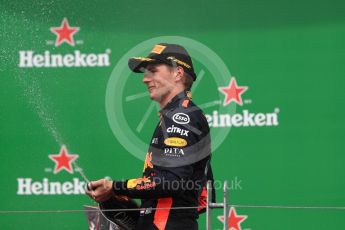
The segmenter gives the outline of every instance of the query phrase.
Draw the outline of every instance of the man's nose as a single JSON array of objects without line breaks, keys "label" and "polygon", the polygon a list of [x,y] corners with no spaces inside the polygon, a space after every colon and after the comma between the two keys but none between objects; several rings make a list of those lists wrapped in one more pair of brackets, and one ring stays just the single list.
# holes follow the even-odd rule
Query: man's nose
[{"label": "man's nose", "polygon": [[148,75],[150,74],[145,73],[142,81],[144,81],[142,82],[146,84],[149,83],[152,79],[150,78],[152,77]]}]

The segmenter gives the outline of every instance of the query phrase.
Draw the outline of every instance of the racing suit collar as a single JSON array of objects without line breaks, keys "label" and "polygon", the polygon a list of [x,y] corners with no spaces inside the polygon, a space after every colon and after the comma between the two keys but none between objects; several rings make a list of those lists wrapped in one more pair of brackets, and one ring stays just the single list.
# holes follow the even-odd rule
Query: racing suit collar
[{"label": "racing suit collar", "polygon": [[182,99],[187,98],[187,92],[188,91],[184,90],[183,91],[179,93],[168,102],[166,106],[159,111],[159,114],[161,114],[165,112],[166,111],[170,110],[172,108],[176,108],[176,104]]}]

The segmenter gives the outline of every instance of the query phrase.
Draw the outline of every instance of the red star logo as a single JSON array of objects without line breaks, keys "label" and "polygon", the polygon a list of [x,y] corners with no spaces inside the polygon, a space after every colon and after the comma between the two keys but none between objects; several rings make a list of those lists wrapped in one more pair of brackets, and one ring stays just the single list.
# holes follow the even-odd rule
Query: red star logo
[{"label": "red star logo", "polygon": [[56,155],[51,154],[50,153],[49,158],[55,162],[55,165],[54,174],[56,174],[63,169],[72,174],[73,173],[73,169],[71,163],[76,160],[79,156],[80,155],[74,154],[69,154],[66,147],[63,145],[60,150],[60,153]]},{"label": "red star logo", "polygon": [[223,104],[223,106],[225,106],[229,104],[233,101],[240,105],[244,105],[243,104],[242,100],[241,95],[249,88],[245,86],[238,86],[235,78],[233,77],[227,87],[219,87],[218,89],[221,93],[225,94],[225,98]]},{"label": "red star logo", "polygon": [[[249,216],[245,215],[237,215],[236,211],[234,207],[231,207],[229,214],[228,221],[228,229],[231,230],[241,230],[241,226],[239,225]],[[222,222],[224,223],[224,216],[218,216],[218,219]]]},{"label": "red star logo", "polygon": [[79,27],[70,27],[68,22],[67,18],[64,18],[60,26],[61,27],[52,27],[50,28],[51,32],[52,32],[57,35],[57,40],[56,38],[55,46],[59,46],[60,45],[64,42],[68,43],[69,45],[74,46],[75,44],[74,40],[73,35],[79,31]]}]

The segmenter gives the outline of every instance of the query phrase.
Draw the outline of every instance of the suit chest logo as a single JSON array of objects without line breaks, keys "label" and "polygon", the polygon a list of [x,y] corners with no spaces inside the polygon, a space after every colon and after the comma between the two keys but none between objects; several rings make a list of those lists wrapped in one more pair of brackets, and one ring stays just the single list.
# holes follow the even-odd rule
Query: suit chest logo
[{"label": "suit chest logo", "polygon": [[177,137],[172,137],[165,139],[164,142],[165,145],[175,147],[183,147],[187,145],[187,141],[184,139]]},{"label": "suit chest logo", "polygon": [[188,115],[184,113],[178,113],[174,114],[172,118],[175,123],[182,124],[188,124],[190,121],[190,119]]}]

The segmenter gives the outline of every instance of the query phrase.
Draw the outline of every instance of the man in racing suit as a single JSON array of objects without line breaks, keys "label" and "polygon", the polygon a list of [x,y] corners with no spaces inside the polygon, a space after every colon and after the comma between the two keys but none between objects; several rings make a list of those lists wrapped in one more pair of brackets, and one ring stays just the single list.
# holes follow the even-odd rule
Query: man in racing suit
[{"label": "man in racing suit", "polygon": [[200,109],[191,100],[191,95],[189,91],[196,78],[191,58],[186,50],[180,45],[162,43],[155,46],[148,57],[134,57],[129,60],[129,68],[135,72],[144,72],[143,81],[147,86],[151,98],[159,103],[161,108],[159,115],[160,120],[153,134],[146,157],[142,177],[123,181],[108,181],[104,179],[90,183],[91,191],[85,191],[88,195],[98,202],[102,202],[112,196],[126,196],[132,198],[140,198],[142,202],[140,216],[135,229],[198,229],[197,219],[199,213],[203,211],[206,203],[206,191],[205,186],[207,180],[213,179],[210,163],[211,153],[210,132],[207,120]]}]

